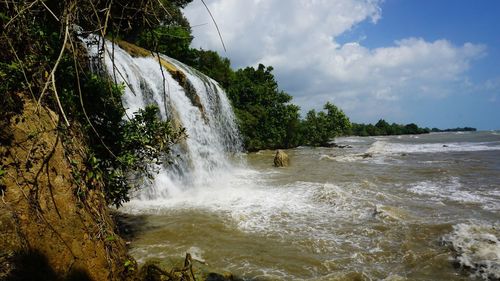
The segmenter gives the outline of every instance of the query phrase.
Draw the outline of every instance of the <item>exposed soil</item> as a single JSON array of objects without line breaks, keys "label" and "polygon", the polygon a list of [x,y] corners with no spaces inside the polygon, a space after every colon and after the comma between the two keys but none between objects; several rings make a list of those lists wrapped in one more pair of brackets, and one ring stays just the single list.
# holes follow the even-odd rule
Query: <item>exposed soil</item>
[{"label": "exposed soil", "polygon": [[136,267],[135,262],[127,254],[127,250],[123,241],[114,231],[114,226],[108,211],[102,190],[98,188],[88,189],[75,179],[75,175],[82,172],[84,168],[82,164],[86,151],[76,124],[69,129],[58,128],[58,115],[41,105],[38,109],[35,100],[20,95],[24,104],[24,109],[20,115],[13,116],[8,125],[2,130],[10,132],[9,142],[2,142],[0,149],[2,175],[0,179],[0,273],[0,280],[132,280]]}]

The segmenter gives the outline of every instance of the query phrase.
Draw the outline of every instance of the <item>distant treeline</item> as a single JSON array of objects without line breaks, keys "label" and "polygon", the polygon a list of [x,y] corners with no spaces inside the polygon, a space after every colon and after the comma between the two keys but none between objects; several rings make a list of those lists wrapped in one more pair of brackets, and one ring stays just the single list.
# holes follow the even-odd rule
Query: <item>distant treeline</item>
[{"label": "distant treeline", "polygon": [[394,123],[390,124],[383,119],[380,119],[375,125],[371,124],[364,124],[352,123],[350,135],[361,136],[369,136],[392,135],[419,134],[423,134],[430,133],[432,129],[426,128],[422,128],[415,124],[411,123],[406,125],[398,124]]},{"label": "distant treeline", "polygon": [[406,125],[394,123],[390,124],[383,119],[380,119],[375,125],[371,124],[364,124],[352,123],[351,129],[348,133],[349,135],[362,136],[370,136],[393,135],[420,134],[426,134],[432,132],[447,132],[470,131],[476,131],[476,128],[468,127],[460,127],[448,129],[428,128],[422,128],[417,125],[413,123],[407,124]]},{"label": "distant treeline", "polygon": [[472,127],[459,127],[455,128],[443,129],[433,128],[432,127],[431,132],[455,132],[472,131],[477,131],[477,129]]}]

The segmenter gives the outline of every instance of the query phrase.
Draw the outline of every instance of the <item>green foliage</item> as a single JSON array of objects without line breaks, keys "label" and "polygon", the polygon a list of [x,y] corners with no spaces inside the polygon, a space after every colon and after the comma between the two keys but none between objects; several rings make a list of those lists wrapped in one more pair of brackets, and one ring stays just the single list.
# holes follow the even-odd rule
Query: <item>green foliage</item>
[{"label": "green foliage", "polygon": [[383,119],[380,119],[375,125],[369,124],[361,124],[353,123],[349,134],[353,135],[362,136],[368,136],[391,135],[419,134],[424,134],[430,132],[430,128],[419,128],[416,124],[412,123],[405,125],[398,124],[394,123],[390,124]]},{"label": "green foliage", "polygon": [[[120,97],[124,87],[112,84],[110,85],[101,78],[93,75],[86,85],[90,91],[84,91],[90,95],[86,98],[92,102],[87,108],[91,117],[91,122],[99,133],[98,137],[87,125],[87,129],[91,135],[96,137],[90,137],[92,153],[87,160],[87,183],[91,185],[102,178],[105,184],[105,194],[108,202],[118,207],[124,202],[129,201],[129,191],[140,186],[144,178],[152,179],[156,171],[155,167],[169,160],[163,158],[169,155],[171,146],[186,136],[184,129],[174,129],[169,121],[161,121],[158,106],[149,106],[136,112],[130,120],[124,122],[123,117],[124,111],[121,105]],[[106,86],[111,86],[111,94],[106,90]]]},{"label": "green foliage", "polygon": [[462,131],[469,132],[473,131],[471,132],[477,131],[477,129],[472,127],[457,127],[455,128],[441,129],[435,128],[433,128],[432,127],[431,132],[460,132]]},{"label": "green foliage", "polygon": [[326,115],[323,111],[318,113],[314,110],[310,110],[306,115],[306,117],[303,123],[303,132],[304,142],[308,145],[314,146],[318,146],[328,142],[330,139],[329,133],[326,127],[327,122],[326,119]]},{"label": "green foliage", "polygon": [[277,83],[272,73],[273,68],[260,64],[257,69],[250,67],[236,71],[227,90],[228,96],[232,103],[239,122],[241,132],[244,138],[244,143],[246,148],[251,151],[267,148],[275,148],[292,147],[298,145],[299,112],[299,107],[289,103],[292,99],[290,95],[278,89]]},{"label": "green foliage", "polygon": [[[124,30],[120,29],[123,24],[122,22],[117,22],[116,34],[122,37],[127,41],[134,42],[138,45],[144,48],[167,55],[189,64],[192,58],[196,57],[195,50],[191,49],[190,45],[193,38],[191,34],[191,28],[188,21],[183,15],[181,9],[193,0],[161,0],[152,4],[158,7],[153,12],[160,21],[156,24],[147,24],[153,20],[148,21],[140,20],[134,14],[134,18],[130,20],[131,26]],[[149,16],[146,12],[143,16],[147,19]]]},{"label": "green foliage", "polygon": [[19,64],[14,62],[8,63],[0,62],[0,82],[1,80],[0,86],[0,144],[9,144],[12,134],[12,133],[8,126],[11,117],[22,109],[22,104],[19,100],[19,98],[13,90],[14,89],[18,88],[18,84],[22,82],[22,72]]},{"label": "green foliage", "polygon": [[155,51],[183,61],[189,60],[192,51],[189,46],[193,38],[190,33],[191,32],[184,27],[180,26],[159,26],[147,31],[139,34],[137,42],[138,45],[147,49]]},{"label": "green foliage", "polygon": [[350,122],[344,112],[334,105],[328,102],[324,106],[325,113],[323,110],[317,113],[314,109],[308,112],[302,125],[303,129],[303,143],[312,146],[327,146],[330,141],[337,136],[342,135],[347,133],[351,126]]},{"label": "green foliage", "polygon": [[235,82],[234,77],[234,72],[231,68],[231,64],[229,59],[221,57],[216,52],[209,50],[198,50],[192,49],[191,52],[192,57],[185,60],[187,64],[195,68],[201,72],[219,82],[219,83],[223,88],[228,89],[230,88],[233,82]]},{"label": "green foliage", "polygon": [[129,272],[131,272],[135,271],[135,270],[137,266],[137,265],[134,260],[130,260],[128,259],[124,261],[123,265],[125,269]]},{"label": "green foliage", "polygon": [[13,61],[11,62],[0,62],[0,79],[2,82],[0,85],[0,94],[4,96],[13,89],[17,87],[20,82],[24,80],[22,75],[22,68],[18,62]]},{"label": "green foliage", "polygon": [[[131,120],[127,122],[123,125],[121,146],[121,150],[126,152],[121,161],[129,164],[131,157],[136,164],[142,163],[141,166],[145,166],[149,163],[161,164],[160,156],[168,154],[170,150],[170,146],[178,142],[185,134],[185,129],[174,130],[169,122],[160,121],[158,107],[150,105],[144,109],[140,109]],[[141,167],[136,168],[141,170]]]},{"label": "green foliage", "polygon": [[[121,120],[116,124],[112,124],[108,129],[113,131],[114,137],[106,134],[107,142],[98,142],[97,138],[91,136],[90,140],[95,142],[91,147],[91,152],[85,161],[86,171],[82,176],[79,172],[73,172],[74,181],[85,183],[86,188],[92,188],[103,182],[105,186],[105,194],[107,202],[118,207],[124,202],[128,201],[130,190],[140,187],[144,179],[152,179],[157,171],[156,167],[165,163],[169,163],[170,147],[186,136],[184,129],[174,129],[169,122],[160,120],[159,115],[159,109],[155,106],[149,106],[135,113],[133,118],[128,121]],[[81,197],[86,194],[76,194]]]},{"label": "green foliage", "polygon": [[105,240],[106,241],[111,242],[116,241],[116,236],[110,235],[112,236],[107,236]]},{"label": "green foliage", "polygon": [[344,134],[350,129],[351,125],[349,119],[341,109],[334,105],[328,102],[323,106],[326,111],[327,127],[330,132],[333,136],[333,137]]},{"label": "green foliage", "polygon": [[[46,17],[40,16],[37,20],[27,21],[12,21],[8,27],[3,29],[0,38],[0,82],[0,131],[0,143],[7,145],[10,141],[12,133],[8,126],[10,118],[14,115],[20,113],[22,109],[22,101],[18,94],[21,92],[33,94],[36,98],[41,93],[42,84],[46,79],[45,75],[50,69],[50,63],[57,57],[55,46],[61,43],[61,39],[57,37],[57,33],[50,31],[54,27],[52,21],[43,22]],[[2,6],[6,3],[0,2],[0,9],[2,12],[0,16],[0,26],[4,27],[18,12],[14,8],[15,5]]]}]

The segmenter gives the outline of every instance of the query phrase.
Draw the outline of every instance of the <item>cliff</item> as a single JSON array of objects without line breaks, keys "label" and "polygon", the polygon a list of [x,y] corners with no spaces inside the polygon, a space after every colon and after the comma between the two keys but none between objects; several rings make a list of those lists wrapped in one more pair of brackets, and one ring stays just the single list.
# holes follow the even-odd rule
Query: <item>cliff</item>
[{"label": "cliff", "polygon": [[0,280],[124,280],[131,279],[135,268],[135,262],[128,256],[124,241],[114,231],[114,226],[109,214],[102,190],[98,188],[88,189],[79,178],[84,172],[83,162],[86,152],[77,125],[65,130],[58,127],[58,115],[41,105],[38,109],[35,100],[21,95],[23,108],[20,114],[12,116],[9,123],[2,128],[2,132],[9,132],[9,138],[2,141],[0,148],[1,166],[0,187],[0,228],[2,235],[0,242]]}]

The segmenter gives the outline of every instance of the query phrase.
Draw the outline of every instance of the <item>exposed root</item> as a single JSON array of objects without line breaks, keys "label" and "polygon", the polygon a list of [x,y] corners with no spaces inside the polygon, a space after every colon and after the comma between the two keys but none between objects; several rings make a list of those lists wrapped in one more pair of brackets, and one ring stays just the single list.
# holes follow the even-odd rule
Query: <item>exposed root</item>
[{"label": "exposed root", "polygon": [[153,264],[149,264],[145,265],[145,277],[144,275],[145,280],[159,280],[157,279],[166,280],[161,277],[166,277],[168,281],[197,281],[193,271],[193,261],[196,260],[192,258],[190,253],[186,253],[186,257],[185,258],[183,267],[175,267],[168,271],[164,270],[158,266]]}]

